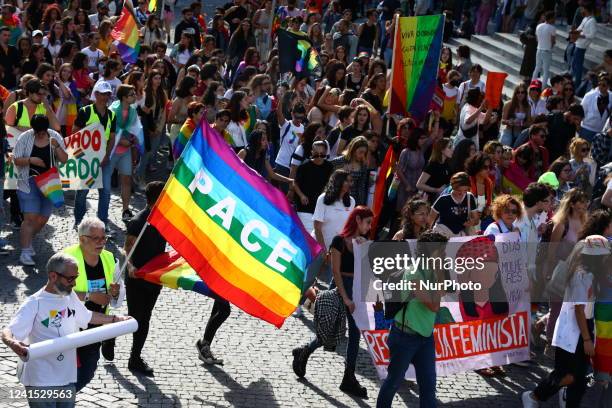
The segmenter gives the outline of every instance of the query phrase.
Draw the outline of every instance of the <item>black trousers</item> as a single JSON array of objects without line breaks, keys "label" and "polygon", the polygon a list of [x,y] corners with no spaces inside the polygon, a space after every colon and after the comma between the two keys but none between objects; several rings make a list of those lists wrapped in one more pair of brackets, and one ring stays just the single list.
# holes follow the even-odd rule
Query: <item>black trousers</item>
[{"label": "black trousers", "polygon": [[222,298],[215,295],[216,296],[212,296],[215,300],[211,314],[206,326],[203,337],[203,340],[210,344],[214,338],[216,332],[229,316],[231,311],[230,305],[228,301]]},{"label": "black trousers", "polygon": [[[589,364],[589,358],[584,354],[583,339],[580,335],[575,352],[571,353],[558,347],[555,347],[555,359],[553,371],[543,380],[538,385],[534,391],[534,395],[541,401],[546,401],[552,396],[558,393],[561,388],[559,384],[564,377],[569,374],[573,375],[574,381],[571,385],[567,386],[566,397],[566,408],[579,408],[581,400],[587,388],[587,382],[586,377]],[[593,337],[591,332],[591,339]]]},{"label": "black trousers", "polygon": [[139,358],[149,332],[149,322],[158,297],[161,290],[161,286],[146,281],[141,279],[135,279],[127,277],[125,282],[126,290],[126,296],[128,308],[128,314],[138,321],[138,330],[133,333],[133,342],[131,352],[131,358]]}]

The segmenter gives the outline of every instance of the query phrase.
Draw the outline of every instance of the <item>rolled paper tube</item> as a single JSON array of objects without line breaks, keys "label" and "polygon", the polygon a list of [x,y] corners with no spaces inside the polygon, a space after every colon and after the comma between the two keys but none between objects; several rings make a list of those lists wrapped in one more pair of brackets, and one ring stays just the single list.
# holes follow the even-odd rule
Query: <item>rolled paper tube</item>
[{"label": "rolled paper tube", "polygon": [[127,320],[105,325],[56,338],[34,343],[28,346],[28,351],[26,356],[21,357],[23,361],[28,361],[54,354],[58,354],[68,350],[73,349],[102,341],[135,332],[138,328],[138,323],[134,318]]}]

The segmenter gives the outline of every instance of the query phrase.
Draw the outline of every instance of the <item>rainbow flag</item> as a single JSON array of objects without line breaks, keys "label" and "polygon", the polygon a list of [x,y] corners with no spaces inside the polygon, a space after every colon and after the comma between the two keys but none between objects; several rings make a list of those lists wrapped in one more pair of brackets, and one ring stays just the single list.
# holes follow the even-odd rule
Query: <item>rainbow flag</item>
[{"label": "rainbow flag", "polygon": [[397,17],[393,47],[393,55],[391,81],[391,93],[389,109],[389,113],[405,116],[408,114],[419,121],[424,119],[428,111],[436,87],[439,59],[441,51],[444,22],[444,15],[428,15],[413,17]]},{"label": "rainbow flag", "polygon": [[387,194],[386,184],[389,177],[393,174],[398,157],[398,156],[392,146],[390,146],[386,153],[380,168],[375,186],[372,209],[374,215],[373,218],[370,231],[370,239],[376,239],[376,233],[384,201]]},{"label": "rainbow flag", "polygon": [[161,254],[151,260],[136,272],[136,277],[143,279],[149,282],[175,289],[181,289],[193,291],[208,296],[212,294],[212,292],[199,276],[184,259],[174,250],[170,252]]},{"label": "rainbow flag", "polygon": [[180,129],[177,137],[173,145],[173,155],[174,159],[178,159],[182,153],[193,133],[196,125],[190,117],[185,122]]},{"label": "rainbow flag", "polygon": [[185,148],[149,217],[148,222],[155,227],[198,274],[210,289],[251,315],[281,327],[286,317],[292,313],[300,300],[308,275],[308,266],[321,252],[320,246],[305,229],[284,194],[243,163],[218,133],[202,120]]},{"label": "rainbow flag", "polygon": [[612,373],[612,303],[608,302],[595,302],[595,333],[596,337],[595,342],[595,355],[593,361],[593,366],[595,371]]},{"label": "rainbow flag", "polygon": [[85,181],[87,182],[85,182],[87,186],[91,188],[95,183],[95,179],[92,177],[90,177],[90,178]]},{"label": "rainbow flag", "polygon": [[48,198],[57,209],[64,204],[64,198],[62,184],[59,177],[59,173],[57,167],[52,167],[52,168],[39,175],[34,177],[35,182],[44,197]]},{"label": "rainbow flag", "polygon": [[314,48],[310,40],[306,34],[282,29],[278,29],[278,36],[279,62],[279,68],[281,73],[291,72],[297,77],[308,77],[311,73],[318,76],[321,72],[321,66],[318,53]]},{"label": "rainbow flag", "polygon": [[131,0],[126,0],[120,16],[111,33],[112,38],[115,39],[115,44],[123,61],[131,63],[135,63],[138,57],[140,49],[139,33],[137,23],[133,13],[133,8]]},{"label": "rainbow flag", "polygon": [[70,187],[70,180],[63,180],[61,181],[62,189],[69,189]]}]

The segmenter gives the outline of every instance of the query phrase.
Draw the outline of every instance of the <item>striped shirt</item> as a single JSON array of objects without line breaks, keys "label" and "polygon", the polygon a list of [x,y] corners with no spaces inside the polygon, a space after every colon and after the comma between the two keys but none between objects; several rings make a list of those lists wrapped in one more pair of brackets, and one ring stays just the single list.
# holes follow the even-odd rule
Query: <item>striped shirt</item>
[{"label": "striped shirt", "polygon": [[[34,144],[35,135],[33,129],[31,129],[18,136],[13,152],[14,159],[30,157]],[[30,193],[29,180],[29,164],[22,166],[15,166],[16,175],[18,180],[17,182],[17,186],[19,190],[25,193]],[[60,134],[54,130],[48,129],[49,135],[58,142],[58,144],[65,152],[66,146],[64,140]]]}]

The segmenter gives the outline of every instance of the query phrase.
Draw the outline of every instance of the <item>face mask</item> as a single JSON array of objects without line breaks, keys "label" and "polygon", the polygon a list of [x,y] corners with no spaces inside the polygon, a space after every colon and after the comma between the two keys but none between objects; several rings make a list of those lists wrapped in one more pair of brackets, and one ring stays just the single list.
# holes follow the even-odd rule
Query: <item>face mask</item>
[{"label": "face mask", "polygon": [[460,81],[458,80],[452,80],[448,83],[454,87],[458,87],[460,85]]}]

